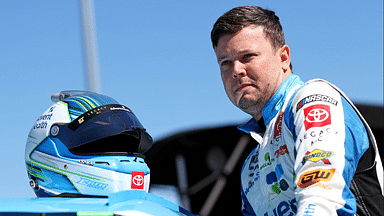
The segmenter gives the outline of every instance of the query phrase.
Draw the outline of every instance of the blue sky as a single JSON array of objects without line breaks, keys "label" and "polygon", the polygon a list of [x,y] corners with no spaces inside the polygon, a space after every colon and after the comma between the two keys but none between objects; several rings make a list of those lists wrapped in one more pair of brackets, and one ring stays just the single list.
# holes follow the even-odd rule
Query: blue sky
[{"label": "blue sky", "polygon": [[[95,0],[95,7],[101,86],[101,92],[131,108],[155,140],[183,131],[203,127],[213,127],[243,122],[250,118],[233,106],[226,96],[221,82],[219,70],[210,40],[210,32],[213,24],[220,15],[234,7],[244,5],[256,5],[276,11],[285,30],[286,43],[290,46],[294,72],[305,81],[314,78],[323,78],[335,84],[344,91],[354,102],[383,106],[383,2],[376,0],[362,3],[356,0],[291,1],[277,0],[229,1],[225,0],[163,1]],[[0,168],[0,198],[24,197],[35,197],[29,185],[24,160],[24,149],[29,131],[38,117],[51,105],[50,95],[65,90],[86,90],[83,68],[79,0],[0,0],[0,92],[3,99],[0,108]]]}]

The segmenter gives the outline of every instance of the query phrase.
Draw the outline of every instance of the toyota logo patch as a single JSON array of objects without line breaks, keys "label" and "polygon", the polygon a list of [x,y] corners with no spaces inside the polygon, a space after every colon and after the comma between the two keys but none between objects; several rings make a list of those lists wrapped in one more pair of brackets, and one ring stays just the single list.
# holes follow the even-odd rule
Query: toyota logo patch
[{"label": "toyota logo patch", "polygon": [[321,104],[317,104],[319,105],[313,105],[304,109],[304,114],[305,118],[304,123],[306,131],[310,128],[315,127],[321,127],[332,124],[331,123],[331,119],[330,106]]}]

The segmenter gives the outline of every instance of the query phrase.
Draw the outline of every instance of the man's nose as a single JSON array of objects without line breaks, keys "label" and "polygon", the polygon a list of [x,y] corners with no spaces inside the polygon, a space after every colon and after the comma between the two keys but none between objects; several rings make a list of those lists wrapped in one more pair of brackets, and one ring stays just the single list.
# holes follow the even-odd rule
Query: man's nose
[{"label": "man's nose", "polygon": [[243,63],[237,60],[235,62],[234,60],[233,70],[233,74],[234,78],[241,77],[246,75],[246,71]]}]

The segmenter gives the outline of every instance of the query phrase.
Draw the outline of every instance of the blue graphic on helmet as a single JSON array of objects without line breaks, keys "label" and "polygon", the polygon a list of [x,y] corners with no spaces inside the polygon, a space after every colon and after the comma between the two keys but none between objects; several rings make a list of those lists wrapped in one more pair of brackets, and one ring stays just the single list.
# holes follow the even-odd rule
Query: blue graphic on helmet
[{"label": "blue graphic on helmet", "polygon": [[62,100],[64,102],[68,104],[68,109],[71,120],[72,121],[84,113],[90,110],[103,105],[114,104],[118,104],[118,102],[111,98],[106,96],[91,92],[87,92],[83,91],[85,92],[77,93],[76,96],[71,96]]}]

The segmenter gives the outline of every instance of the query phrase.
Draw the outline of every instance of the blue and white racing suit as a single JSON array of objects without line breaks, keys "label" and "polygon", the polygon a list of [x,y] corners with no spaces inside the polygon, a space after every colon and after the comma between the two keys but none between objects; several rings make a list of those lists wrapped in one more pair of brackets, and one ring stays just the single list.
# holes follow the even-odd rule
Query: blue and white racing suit
[{"label": "blue and white racing suit", "polygon": [[325,81],[315,80],[305,83],[296,75],[291,74],[287,77],[278,90],[262,110],[263,122],[252,119],[246,124],[238,128],[250,134],[259,144],[248,157],[243,166],[241,174],[241,192],[243,203],[242,208],[244,215],[274,216],[297,215],[309,216],[352,215],[358,214],[369,215],[384,215],[383,180],[383,169],[374,139],[371,135],[369,127],[365,125],[364,121],[354,109],[354,107],[340,90]]}]

